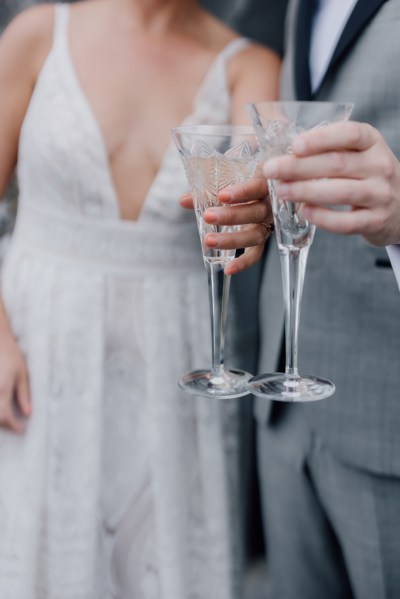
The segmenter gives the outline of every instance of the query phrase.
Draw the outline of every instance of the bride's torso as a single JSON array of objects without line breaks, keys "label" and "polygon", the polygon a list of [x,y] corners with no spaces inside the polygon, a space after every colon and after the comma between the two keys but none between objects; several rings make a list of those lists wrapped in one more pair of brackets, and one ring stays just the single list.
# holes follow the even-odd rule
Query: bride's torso
[{"label": "bride's torso", "polygon": [[[179,38],[167,40],[140,36],[134,41],[128,41],[132,34],[122,29],[127,39],[108,42],[101,27],[98,34],[89,33],[88,40],[83,43],[77,15],[66,5],[56,6],[53,46],[39,74],[31,101],[21,131],[19,147],[18,174],[22,200],[27,196],[40,203],[51,201],[50,210],[64,208],[71,215],[80,214],[137,221],[151,201],[159,177],[171,168],[170,128],[183,122],[225,122],[229,120],[230,102],[226,62],[246,41],[234,38],[219,53]],[[176,214],[178,195],[186,190],[186,182],[179,164],[180,176],[173,173],[175,188],[172,211]]]},{"label": "bride's torso", "polygon": [[[139,197],[136,206],[140,206],[137,220],[126,220],[122,211],[107,140],[98,117],[94,112],[77,73],[69,42],[69,5],[59,3],[55,8],[53,45],[40,71],[20,132],[17,169],[19,192],[19,200],[16,226],[3,270],[3,283],[19,263],[21,253],[54,262],[61,259],[82,266],[89,264],[104,271],[116,265],[119,270],[162,271],[181,269],[203,271],[198,232],[193,213],[180,207],[177,199],[188,190],[185,174],[177,151],[169,137],[153,178],[143,199]],[[235,37],[213,60],[196,92],[187,116],[182,118],[182,123],[226,123],[230,121],[231,101],[227,70],[230,58],[247,46],[249,41]],[[132,199],[136,197],[137,191],[134,178],[128,189]]]},{"label": "bride's torso", "polygon": [[[167,137],[152,167],[157,172],[144,198],[138,197],[140,217],[137,221],[124,221],[109,138],[105,124],[83,85],[69,44],[68,5],[55,5],[54,43],[41,69],[20,133],[18,163],[19,203],[16,228],[2,274],[2,293],[15,335],[27,358],[35,409],[26,453],[36,466],[29,469],[28,488],[35,506],[46,496],[46,511],[56,523],[47,533],[51,542],[43,545],[66,557],[66,572],[77,572],[82,588],[93,589],[91,553],[98,542],[98,492],[108,538],[121,530],[121,564],[132,558],[123,541],[135,522],[144,537],[149,537],[140,511],[130,499],[134,496],[152,507],[147,498],[147,455],[152,461],[151,484],[157,491],[157,512],[168,555],[156,560],[135,530],[134,541],[140,558],[125,570],[136,586],[153,577],[154,568],[146,565],[160,562],[170,597],[187,597],[189,593],[171,566],[169,547],[173,547],[185,579],[194,580],[191,588],[216,585],[203,575],[209,563],[218,564],[210,580],[217,579],[221,597],[227,595],[224,572],[231,572],[224,548],[231,532],[221,515],[220,498],[225,483],[224,458],[216,459],[222,426],[218,416],[219,404],[199,402],[200,419],[196,420],[196,402],[184,402],[175,385],[178,374],[208,362],[207,287],[194,214],[179,207],[178,196],[188,188],[178,153]],[[230,120],[231,101],[226,68],[229,58],[247,43],[237,38],[212,60],[187,114],[175,117],[190,123],[224,123]],[[197,487],[206,472],[218,491],[206,501],[208,514],[215,503],[209,520],[210,542],[205,537],[200,513],[202,496]],[[35,552],[38,546],[25,540],[26,526],[35,533],[39,520],[31,508],[18,539],[11,529],[9,547]],[[59,562],[48,560],[55,568],[46,576],[52,588],[61,588]],[[70,503],[79,504],[81,519],[74,518],[74,531],[67,530],[65,514],[75,513]],[[196,525],[176,527],[178,513],[194,514]],[[28,597],[32,589],[31,580],[19,577],[18,584],[25,587],[14,597]],[[11,489],[8,506],[15,514],[15,493]],[[188,464],[195,464],[186,470],[181,467],[182,447]],[[186,543],[186,536],[193,527],[195,543]],[[204,544],[204,558],[197,558],[199,546]],[[108,573],[104,567],[94,583]],[[18,492],[20,477],[12,477]],[[198,475],[197,444],[201,455]],[[44,495],[42,485],[47,483],[49,492]],[[17,462],[21,454],[11,449]],[[75,543],[74,532],[83,532]],[[137,191],[132,179],[132,198]],[[70,435],[75,443],[64,443]]]},{"label": "bride's torso", "polygon": [[[144,11],[135,9],[135,2],[128,11],[126,3],[103,2],[80,3],[70,9],[70,21],[68,29],[68,43],[71,61],[83,92],[95,117],[103,137],[118,199],[122,218],[136,220],[139,215],[152,181],[159,170],[170,139],[170,128],[180,123],[190,114],[197,91],[215,57],[234,37],[233,33],[212,19],[193,2],[155,2],[150,17],[143,18]],[[169,21],[172,17],[177,23],[172,25]],[[181,16],[175,14],[178,5]]]}]

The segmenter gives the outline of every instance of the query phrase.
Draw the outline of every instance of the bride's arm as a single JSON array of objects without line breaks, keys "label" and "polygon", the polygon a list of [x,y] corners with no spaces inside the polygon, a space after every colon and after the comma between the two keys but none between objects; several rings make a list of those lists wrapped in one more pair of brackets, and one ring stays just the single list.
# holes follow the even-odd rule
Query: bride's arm
[{"label": "bride's arm", "polygon": [[2,197],[14,170],[17,160],[19,132],[41,67],[51,47],[54,12],[54,8],[50,6],[39,6],[25,11],[16,17],[0,37],[0,183],[0,197]]},{"label": "bride's arm", "polygon": [[[2,197],[15,169],[18,153],[18,140],[23,120],[26,113],[38,73],[51,44],[54,8],[48,6],[42,6],[26,11],[17,17],[0,37],[0,198]],[[21,415],[26,418],[31,414],[31,407],[27,369],[24,358],[14,337],[3,303],[0,297],[0,426],[17,433],[24,432],[24,423]]]}]

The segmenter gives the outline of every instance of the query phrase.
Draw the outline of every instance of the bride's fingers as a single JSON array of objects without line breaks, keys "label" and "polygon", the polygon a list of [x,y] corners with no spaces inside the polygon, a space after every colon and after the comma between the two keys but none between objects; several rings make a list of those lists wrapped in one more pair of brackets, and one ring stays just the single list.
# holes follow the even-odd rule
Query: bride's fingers
[{"label": "bride's fingers", "polygon": [[264,223],[246,226],[239,231],[230,233],[210,233],[205,236],[204,241],[206,246],[212,249],[219,249],[223,250],[249,248],[254,246],[263,245],[273,229],[270,224]]},{"label": "bride's fingers", "polygon": [[17,434],[22,434],[25,429],[23,422],[14,413],[12,402],[9,401],[5,402],[0,402],[0,428],[7,429]]},{"label": "bride's fingers", "polygon": [[218,195],[218,200],[224,204],[238,204],[257,201],[264,199],[268,196],[268,183],[264,176],[257,176],[252,179],[242,182],[220,191]]},{"label": "bride's fingers", "polygon": [[203,216],[204,220],[207,224],[222,226],[232,226],[263,222],[268,221],[271,214],[271,207],[268,201],[264,200],[260,200],[258,201],[239,205],[210,208],[206,210]]},{"label": "bride's fingers", "polygon": [[234,275],[244,271],[259,262],[262,256],[264,248],[264,244],[253,247],[247,248],[243,254],[237,258],[228,263],[225,269],[225,274],[230,275]]},{"label": "bride's fingers", "polygon": [[[239,204],[253,202],[263,200],[268,196],[268,183],[264,176],[257,176],[252,179],[242,183],[230,186],[230,187],[220,191],[218,195],[218,200],[223,204]],[[180,205],[185,208],[190,209],[194,209],[193,196],[190,192],[181,196],[179,200]]]},{"label": "bride's fingers", "polygon": [[28,375],[26,371],[20,374],[20,375],[16,385],[16,401],[19,408],[23,416],[28,417],[31,415],[32,409],[30,394]]},{"label": "bride's fingers", "polygon": [[192,194],[188,193],[189,194],[185,194],[180,197],[179,202],[180,206],[187,209],[193,209],[194,207],[193,198]]}]

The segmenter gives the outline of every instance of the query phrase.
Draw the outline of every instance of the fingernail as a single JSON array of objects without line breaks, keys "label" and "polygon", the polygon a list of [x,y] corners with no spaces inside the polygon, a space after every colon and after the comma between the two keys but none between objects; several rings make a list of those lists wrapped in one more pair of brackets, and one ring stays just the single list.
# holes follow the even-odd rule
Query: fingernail
[{"label": "fingernail", "polygon": [[213,247],[213,248],[218,246],[218,240],[216,236],[212,234],[207,234],[209,235],[206,235],[204,240],[207,246],[209,247]]},{"label": "fingernail", "polygon": [[184,207],[187,207],[187,203],[193,201],[193,199],[189,194],[185,194],[187,195],[184,195],[179,198],[179,204]]},{"label": "fingernail", "polygon": [[224,203],[231,203],[233,200],[233,194],[229,191],[225,190],[221,190],[223,191],[220,191],[218,196],[220,201]]},{"label": "fingernail", "polygon": [[213,209],[209,209],[204,212],[204,220],[209,224],[213,224],[217,222],[217,218],[216,214]]},{"label": "fingernail", "polygon": [[277,177],[278,173],[278,165],[276,160],[275,159],[271,159],[271,160],[266,161],[263,166],[263,172],[266,177],[271,178],[273,179]]},{"label": "fingernail", "polygon": [[239,270],[236,266],[230,265],[225,268],[225,274],[228,275],[234,275],[238,273],[239,271]]}]

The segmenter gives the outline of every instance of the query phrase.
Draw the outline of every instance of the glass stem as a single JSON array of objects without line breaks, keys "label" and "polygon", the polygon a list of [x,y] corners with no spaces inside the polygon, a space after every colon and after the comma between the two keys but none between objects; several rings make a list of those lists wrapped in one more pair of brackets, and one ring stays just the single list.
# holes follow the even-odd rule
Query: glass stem
[{"label": "glass stem", "polygon": [[285,373],[292,377],[298,377],[298,337],[300,310],[304,279],[308,255],[309,247],[295,248],[279,247],[280,254],[285,312],[285,332],[286,362]]},{"label": "glass stem", "polygon": [[224,368],[224,357],[227,310],[231,277],[224,274],[224,266],[218,263],[211,263],[207,262],[206,265],[208,276],[211,325],[212,347],[212,371],[214,376],[218,376],[222,375]]}]

